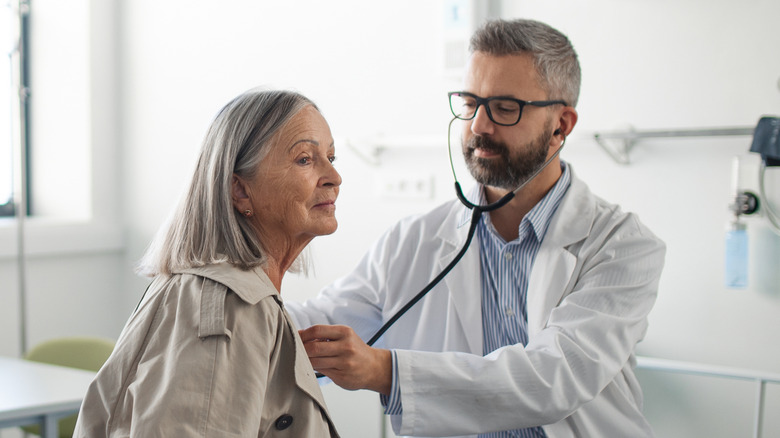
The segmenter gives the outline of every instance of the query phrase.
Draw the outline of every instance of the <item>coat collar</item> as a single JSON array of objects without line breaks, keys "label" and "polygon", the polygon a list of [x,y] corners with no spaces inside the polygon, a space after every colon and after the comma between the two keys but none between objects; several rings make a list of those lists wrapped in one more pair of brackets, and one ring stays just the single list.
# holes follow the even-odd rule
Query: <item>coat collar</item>
[{"label": "coat collar", "polygon": [[[273,295],[276,291],[275,287],[261,267],[257,267],[250,270],[243,270],[227,262],[219,263],[185,269],[175,273],[181,273],[197,275],[208,278],[216,282],[223,284],[238,295],[242,300],[249,304],[254,305],[264,298]],[[258,282],[262,283],[264,287],[258,287]]]},{"label": "coat collar", "polygon": [[[281,305],[282,301],[273,284],[261,267],[250,270],[243,270],[226,262],[181,270],[175,274],[190,274],[204,277],[221,284],[238,295],[242,300],[251,305],[256,305],[260,300],[273,295]],[[295,378],[297,386],[312,397],[318,403],[330,425],[331,430],[335,430],[317,381],[314,376],[314,372],[305,350],[297,334],[291,318],[282,304],[282,310],[293,334],[293,341],[295,345],[295,357],[294,362]]]}]

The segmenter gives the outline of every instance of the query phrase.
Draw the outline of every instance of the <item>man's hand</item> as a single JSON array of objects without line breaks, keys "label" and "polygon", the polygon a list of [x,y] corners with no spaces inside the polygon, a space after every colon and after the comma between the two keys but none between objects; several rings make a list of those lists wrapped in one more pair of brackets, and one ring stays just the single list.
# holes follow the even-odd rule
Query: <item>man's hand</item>
[{"label": "man's hand", "polygon": [[390,351],[369,347],[350,327],[341,325],[316,325],[299,332],[310,360],[314,369],[330,378],[338,385],[348,390],[367,389],[389,395],[392,382],[392,361]]}]

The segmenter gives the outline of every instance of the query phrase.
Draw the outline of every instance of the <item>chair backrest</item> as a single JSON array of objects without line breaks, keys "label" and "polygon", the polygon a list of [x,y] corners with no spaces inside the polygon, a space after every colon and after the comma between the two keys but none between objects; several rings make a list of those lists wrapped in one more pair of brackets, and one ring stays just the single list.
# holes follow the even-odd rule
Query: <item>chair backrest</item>
[{"label": "chair backrest", "polygon": [[[63,366],[92,371],[98,371],[108,358],[114,349],[115,343],[110,339],[95,337],[65,337],[48,340],[37,345],[25,354],[24,358],[31,361]],[[71,438],[78,415],[72,415],[61,419],[58,423],[60,438]],[[27,434],[40,435],[40,429],[38,425],[30,425],[21,427]]]},{"label": "chair backrest", "polygon": [[31,361],[45,363],[93,371],[98,371],[108,358],[113,350],[115,344],[113,340],[96,337],[66,337],[48,340],[37,345],[25,354],[24,358]]}]

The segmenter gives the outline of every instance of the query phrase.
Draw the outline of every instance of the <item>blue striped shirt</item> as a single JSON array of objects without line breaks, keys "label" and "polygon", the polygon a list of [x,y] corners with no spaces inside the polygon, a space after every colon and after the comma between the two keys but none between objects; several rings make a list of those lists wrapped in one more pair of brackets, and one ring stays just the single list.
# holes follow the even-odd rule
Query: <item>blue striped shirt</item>
[{"label": "blue striped shirt", "polygon": [[[508,243],[496,232],[488,214],[483,214],[477,227],[477,235],[480,247],[483,342],[483,354],[487,354],[503,346],[518,344],[524,345],[528,343],[526,301],[528,280],[534,260],[554,213],[571,183],[571,176],[567,165],[561,162],[562,175],[550,191],[523,217],[518,230],[518,238]],[[396,355],[393,351],[393,379],[391,396],[381,399],[386,406],[385,413],[395,415],[402,413],[402,402],[396,377],[397,373]],[[543,438],[547,436],[541,427],[480,434],[479,438]],[[478,198],[480,204],[485,205],[484,191],[478,186],[470,199]],[[471,217],[471,210],[465,210],[461,224],[467,223]]]}]

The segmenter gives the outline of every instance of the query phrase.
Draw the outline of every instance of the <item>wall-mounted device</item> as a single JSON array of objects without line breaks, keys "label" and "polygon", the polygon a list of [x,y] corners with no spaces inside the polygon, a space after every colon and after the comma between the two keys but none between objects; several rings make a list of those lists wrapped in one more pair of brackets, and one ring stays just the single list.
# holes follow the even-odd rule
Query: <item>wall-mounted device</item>
[{"label": "wall-mounted device", "polygon": [[775,232],[780,234],[780,217],[774,210],[771,203],[768,199],[765,188],[766,168],[780,166],[780,117],[761,117],[754,132],[750,151],[760,154],[762,159],[759,171],[759,195],[743,189],[740,178],[740,158],[735,156],[732,174],[732,184],[733,202],[729,207],[733,215],[727,226],[725,245],[725,285],[729,288],[746,288],[748,284],[748,272],[749,268],[748,259],[749,252],[747,228],[746,224],[741,220],[741,216],[754,214],[761,210],[768,219]]},{"label": "wall-mounted device", "polygon": [[780,166],[780,117],[773,117],[765,116],[760,119],[755,129],[752,143],[750,151],[758,153],[761,155],[764,165],[769,167],[776,166]]},{"label": "wall-mounted device", "polygon": [[769,197],[766,190],[767,168],[775,168],[780,167],[780,117],[773,117],[765,116],[760,119],[755,130],[750,151],[760,154],[762,160],[759,170],[758,184],[759,188],[759,195],[763,202],[762,208],[772,227],[775,232],[780,235],[780,217]]}]

